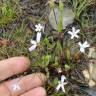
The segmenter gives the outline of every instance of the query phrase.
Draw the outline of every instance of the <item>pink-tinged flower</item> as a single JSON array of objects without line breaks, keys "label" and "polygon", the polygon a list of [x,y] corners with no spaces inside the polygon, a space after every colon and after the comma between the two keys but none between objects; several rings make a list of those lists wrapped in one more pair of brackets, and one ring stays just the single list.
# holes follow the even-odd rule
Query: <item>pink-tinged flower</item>
[{"label": "pink-tinged flower", "polygon": [[35,40],[31,40],[31,43],[32,45],[29,49],[30,52],[34,50],[35,50],[38,45],[39,42],[40,44],[41,34],[42,33],[38,32],[36,38],[36,42]]}]

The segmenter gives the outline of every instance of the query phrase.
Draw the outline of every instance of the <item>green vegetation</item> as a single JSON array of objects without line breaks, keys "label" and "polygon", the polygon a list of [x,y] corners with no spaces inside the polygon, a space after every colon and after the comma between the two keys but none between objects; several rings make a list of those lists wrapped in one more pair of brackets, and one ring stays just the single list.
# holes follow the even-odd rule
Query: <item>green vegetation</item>
[{"label": "green vegetation", "polygon": [[81,15],[84,10],[91,4],[92,4],[92,0],[70,0],[75,14],[76,18],[80,18]]},{"label": "green vegetation", "polygon": [[59,3],[59,17],[58,28],[58,32],[62,32],[63,26],[63,18],[64,6],[63,2],[60,0]]},{"label": "green vegetation", "polygon": [[16,19],[19,12],[18,1],[18,0],[15,1],[11,0],[2,0],[4,1],[0,2],[0,27],[5,27],[3,26],[7,25]]},{"label": "green vegetation", "polygon": [[[75,50],[74,52],[72,48],[76,45],[77,41],[73,40],[73,42],[71,42],[72,40],[65,36],[66,31],[70,30],[71,29],[66,29],[66,30],[62,32],[62,25],[64,8],[64,3],[60,0],[58,5],[59,13],[58,32],[54,34],[51,32],[47,33],[49,35],[46,35],[46,31],[47,30],[45,30],[43,35],[39,46],[35,51],[31,52],[29,52],[28,48],[31,46],[30,41],[32,38],[34,41],[34,37],[36,37],[36,32],[30,28],[28,24],[33,21],[29,18],[29,17],[33,18],[30,16],[25,16],[24,20],[21,20],[19,26],[17,26],[9,32],[8,30],[2,33],[2,35],[0,39],[0,59],[3,59],[14,56],[19,56],[23,55],[29,57],[32,63],[31,67],[37,72],[37,71],[44,72],[47,76],[50,79],[48,83],[47,90],[51,95],[48,96],[64,96],[64,93],[61,92],[59,93],[56,92],[55,88],[58,82],[58,77],[55,76],[59,76],[65,72],[66,74],[70,74],[70,71],[73,71],[76,65],[78,64],[79,60],[78,58],[82,59],[78,56],[80,55],[77,49],[73,49]],[[19,1],[11,0],[3,0],[3,2],[0,1],[0,28],[7,28],[9,24],[13,24],[13,21],[16,21],[19,17],[19,16],[23,17],[19,3]],[[83,28],[86,26],[88,29],[89,25],[93,26],[93,24],[88,15],[86,9],[87,11],[88,6],[92,4],[92,1],[90,0],[69,0],[70,2],[70,4],[73,9],[75,15],[76,21],[77,19],[79,23],[78,25],[82,31],[82,33],[80,34],[82,37],[82,41],[86,38],[86,34],[84,33]],[[54,15],[54,11],[53,10],[55,6],[54,0],[51,0],[50,3],[51,11],[52,15]],[[37,17],[34,16],[37,21],[33,20],[36,23],[32,23],[35,24],[40,20],[37,20]],[[62,69],[63,72],[59,73],[58,69]],[[88,19],[86,19],[82,16],[85,14],[87,18]],[[66,91],[66,96],[70,96],[69,95]],[[42,22],[41,17],[38,16],[38,17]],[[94,41],[96,42],[96,37]],[[70,91],[70,88],[67,90]],[[52,89],[52,91],[50,92],[49,91]],[[28,21],[29,19],[30,21],[29,23]],[[56,17],[54,16],[53,16],[54,18]],[[27,20],[28,23],[26,23]]]}]

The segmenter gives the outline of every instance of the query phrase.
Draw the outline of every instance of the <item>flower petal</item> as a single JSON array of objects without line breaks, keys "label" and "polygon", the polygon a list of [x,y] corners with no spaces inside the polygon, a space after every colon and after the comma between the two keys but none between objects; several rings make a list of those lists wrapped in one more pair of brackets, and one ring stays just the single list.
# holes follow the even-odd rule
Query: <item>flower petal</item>
[{"label": "flower petal", "polygon": [[61,87],[61,84],[58,84],[58,87],[57,85],[56,89],[58,92]]},{"label": "flower petal", "polygon": [[38,25],[35,25],[35,30],[37,33],[38,29]]},{"label": "flower petal", "polygon": [[80,29],[77,29],[75,32],[75,34],[78,34],[80,31]]},{"label": "flower petal", "polygon": [[67,81],[62,84],[65,85],[69,83]]},{"label": "flower petal", "polygon": [[72,27],[72,32],[75,33],[75,27]]},{"label": "flower petal", "polygon": [[35,25],[36,29],[38,26],[39,25]]},{"label": "flower petal", "polygon": [[87,45],[88,43],[86,40],[83,44],[83,45]]},{"label": "flower petal", "polygon": [[88,47],[90,47],[90,43],[89,45],[87,41],[85,41],[83,45],[85,48]]},{"label": "flower petal", "polygon": [[36,49],[37,45],[32,45],[29,49],[30,52]]},{"label": "flower petal", "polygon": [[74,39],[74,35],[71,35],[71,39]]},{"label": "flower petal", "polygon": [[75,37],[78,38],[80,37],[76,34]]},{"label": "flower petal", "polygon": [[33,40],[29,41],[32,43],[30,44],[36,45],[37,42]]},{"label": "flower petal", "polygon": [[61,87],[63,92],[65,93],[65,89],[63,85]]},{"label": "flower petal", "polygon": [[41,27],[41,24],[39,22],[38,26]]},{"label": "flower petal", "polygon": [[74,34],[70,31],[68,31],[68,34],[72,35]]},{"label": "flower petal", "polygon": [[38,29],[36,27],[35,31],[38,32]]},{"label": "flower petal", "polygon": [[62,74],[61,79],[62,84],[64,81],[65,79],[66,81],[66,77],[63,75]]},{"label": "flower petal", "polygon": [[37,35],[36,39],[37,43],[39,43],[41,38],[41,32],[38,32]]},{"label": "flower petal", "polygon": [[80,42],[77,44],[81,47],[82,47],[82,43]]}]

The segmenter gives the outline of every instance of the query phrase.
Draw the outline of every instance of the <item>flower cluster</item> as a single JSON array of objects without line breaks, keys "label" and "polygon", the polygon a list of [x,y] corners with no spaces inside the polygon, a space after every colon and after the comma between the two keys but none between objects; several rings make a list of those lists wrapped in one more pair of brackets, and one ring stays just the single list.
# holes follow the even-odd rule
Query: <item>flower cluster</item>
[{"label": "flower cluster", "polygon": [[[72,31],[68,31],[68,35],[69,33],[71,35],[71,39],[72,39],[76,38],[74,37],[79,38],[78,34],[80,31],[80,29],[77,29],[76,31],[75,27],[72,27]],[[89,45],[87,41],[86,41],[82,44],[80,41],[78,44],[80,47],[80,52],[85,53],[85,48],[86,48],[90,47],[90,43]]]}]

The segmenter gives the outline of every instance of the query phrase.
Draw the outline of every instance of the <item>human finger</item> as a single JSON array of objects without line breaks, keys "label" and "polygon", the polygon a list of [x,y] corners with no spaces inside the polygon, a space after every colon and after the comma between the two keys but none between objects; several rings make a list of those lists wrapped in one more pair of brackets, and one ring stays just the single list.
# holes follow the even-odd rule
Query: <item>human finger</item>
[{"label": "human finger", "polygon": [[21,73],[26,70],[27,70],[30,64],[30,62],[28,58],[24,57],[14,57],[12,58],[0,61],[0,81],[8,78],[14,75]]},{"label": "human finger", "polygon": [[[21,78],[18,78],[4,83],[0,85],[0,96],[18,96],[26,92],[27,91],[28,91],[37,87],[41,86],[46,82],[46,78],[45,75],[44,75],[40,73],[33,73],[35,74],[28,75]],[[10,95],[7,95],[8,94]]]}]

